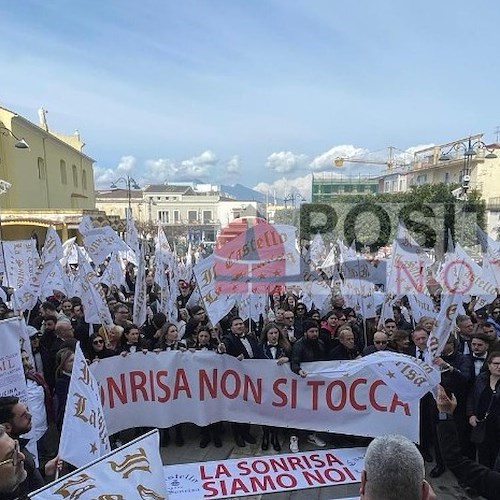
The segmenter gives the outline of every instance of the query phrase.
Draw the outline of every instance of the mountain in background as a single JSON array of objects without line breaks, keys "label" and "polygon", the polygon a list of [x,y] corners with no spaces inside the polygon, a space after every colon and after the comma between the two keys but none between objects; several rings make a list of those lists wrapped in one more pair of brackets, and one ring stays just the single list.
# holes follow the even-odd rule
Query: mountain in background
[{"label": "mountain in background", "polygon": [[[232,186],[226,185],[221,185],[221,191],[226,193],[238,200],[245,201],[253,201],[264,202],[268,201],[272,203],[274,200],[271,194],[269,196],[240,184],[236,184]],[[283,200],[276,199],[277,203],[281,203]]]}]

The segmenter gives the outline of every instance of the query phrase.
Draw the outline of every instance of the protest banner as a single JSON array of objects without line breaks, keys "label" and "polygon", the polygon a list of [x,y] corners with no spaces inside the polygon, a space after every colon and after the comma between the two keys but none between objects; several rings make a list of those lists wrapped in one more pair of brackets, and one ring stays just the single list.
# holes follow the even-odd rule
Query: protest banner
[{"label": "protest banner", "polygon": [[[233,357],[209,352],[170,352],[157,353],[136,353],[121,357],[108,358],[91,365],[91,370],[99,383],[104,413],[110,434],[132,427],[149,426],[164,428],[184,422],[191,422],[202,426],[223,420],[357,435],[376,436],[385,432],[388,428],[413,440],[418,441],[418,401],[400,398],[397,391],[386,383],[394,378],[409,395],[412,390],[418,395],[427,376],[414,358],[403,356],[408,361],[394,368],[402,372],[399,378],[391,370],[382,376],[374,371],[369,363],[346,362],[321,362],[303,364],[306,371],[315,373],[303,379],[291,372],[288,365],[279,365],[268,360],[251,360],[239,361]],[[374,356],[373,365],[383,365],[383,359]],[[340,367],[338,373],[332,373],[332,367]],[[322,369],[328,373],[322,375]]]},{"label": "protest banner", "polygon": [[17,397],[24,403],[28,403],[26,384],[20,351],[21,345],[21,340],[25,335],[25,326],[23,320],[17,317],[0,321],[0,325],[2,340],[0,343],[0,396],[13,396]]},{"label": "protest banner", "polygon": [[106,455],[30,494],[30,500],[42,500],[58,498],[85,500],[104,499],[148,499],[164,500],[168,498],[166,487],[162,472],[162,463],[159,451],[159,432],[155,429]]},{"label": "protest banner", "polygon": [[277,455],[183,464],[164,466],[164,472],[169,500],[216,499],[283,492],[289,492],[304,489],[342,485],[360,482],[366,448],[347,448],[293,453]]}]

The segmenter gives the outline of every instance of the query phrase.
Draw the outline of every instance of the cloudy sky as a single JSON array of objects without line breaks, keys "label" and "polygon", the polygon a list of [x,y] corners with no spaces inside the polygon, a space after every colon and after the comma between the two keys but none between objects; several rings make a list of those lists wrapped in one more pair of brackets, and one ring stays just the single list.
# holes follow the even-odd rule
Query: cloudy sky
[{"label": "cloudy sky", "polygon": [[[85,151],[96,160],[96,185],[106,187],[119,175],[130,174],[141,184],[193,179],[217,183],[241,183],[261,190],[289,191],[296,187],[307,196],[312,172],[333,171],[332,160],[340,155],[384,160],[384,149],[391,144],[403,150],[419,145],[445,142],[483,131],[488,142],[495,139],[494,131],[500,123],[497,56],[500,9],[496,1],[467,2],[460,0],[405,2],[382,0],[187,0],[179,1],[26,0],[0,3],[1,55],[0,103],[37,123],[37,108],[48,109],[47,122],[52,129],[69,133],[78,129],[87,145]],[[346,163],[343,173],[378,172],[377,168]]]}]

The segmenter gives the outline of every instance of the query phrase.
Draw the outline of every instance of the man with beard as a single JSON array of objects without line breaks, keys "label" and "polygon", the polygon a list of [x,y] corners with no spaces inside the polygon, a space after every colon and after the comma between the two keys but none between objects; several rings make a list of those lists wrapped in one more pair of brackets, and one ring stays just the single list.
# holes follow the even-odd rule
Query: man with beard
[{"label": "man with beard", "polygon": [[44,476],[54,476],[57,467],[58,457],[47,462],[44,467],[37,469],[33,455],[25,448],[28,440],[19,437],[30,431],[32,426],[32,417],[26,405],[20,402],[18,398],[13,396],[0,397],[0,423],[11,438],[19,441],[20,452],[24,457],[24,467],[26,471],[26,477],[19,486],[21,496],[29,493],[45,485]]},{"label": "man with beard", "polygon": [[[301,363],[307,362],[322,361],[327,360],[327,354],[324,342],[319,337],[319,331],[318,322],[311,320],[307,320],[303,322],[304,335],[293,344],[291,359],[291,370],[303,378],[307,377],[307,372],[301,367]],[[323,448],[327,444],[313,432],[308,435],[307,441],[318,446]],[[294,433],[290,439],[290,450],[295,453],[299,451],[298,444],[298,436]]]},{"label": "man with beard", "polygon": [[20,488],[21,483],[25,482],[27,475],[24,465],[25,456],[19,451],[19,443],[8,436],[3,426],[0,425],[0,500],[11,500],[22,498],[26,498],[26,496],[21,495]]}]

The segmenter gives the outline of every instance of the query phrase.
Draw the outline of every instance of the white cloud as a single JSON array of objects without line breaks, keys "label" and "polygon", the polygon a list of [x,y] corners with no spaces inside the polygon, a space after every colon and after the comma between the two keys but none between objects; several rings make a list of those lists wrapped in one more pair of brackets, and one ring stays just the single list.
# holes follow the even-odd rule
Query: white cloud
[{"label": "white cloud", "polygon": [[339,157],[345,158],[349,158],[357,156],[362,156],[368,154],[368,150],[361,148],[357,148],[352,145],[340,145],[332,148],[328,151],[318,156],[311,161],[309,165],[310,169],[314,171],[325,170],[331,171],[334,166],[334,160]]},{"label": "white cloud", "polygon": [[307,160],[307,156],[303,154],[295,154],[289,151],[286,152],[275,152],[268,156],[266,163],[266,167],[271,169],[278,173],[289,173],[300,169],[304,167]]},{"label": "white cloud", "polygon": [[225,172],[229,175],[236,175],[240,173],[240,159],[238,155],[234,156],[226,163],[225,168]]},{"label": "white cloud", "polygon": [[94,178],[96,187],[101,188],[109,188],[111,184],[119,178],[129,175],[132,175],[132,171],[136,168],[137,162],[135,157],[128,155],[126,156],[122,156],[118,164],[115,168],[94,167]]},{"label": "white cloud", "polygon": [[272,183],[268,183],[262,182],[256,185],[253,189],[254,189],[264,194],[268,194],[271,200],[275,196],[282,200],[292,193],[298,193],[308,201],[311,201],[311,194],[312,174],[309,174],[302,177],[298,177],[294,179],[287,179],[283,178],[275,181]]},{"label": "white cloud", "polygon": [[136,158],[130,155],[126,155],[128,156],[122,156],[122,157],[116,169],[118,174],[127,174],[131,172],[135,167],[137,162]]},{"label": "white cloud", "polygon": [[194,179],[207,180],[213,173],[214,168],[218,163],[218,159],[212,151],[208,150],[197,156],[179,162],[171,159],[166,159],[148,160],[145,162],[144,177],[143,182],[156,183],[196,180]]}]

